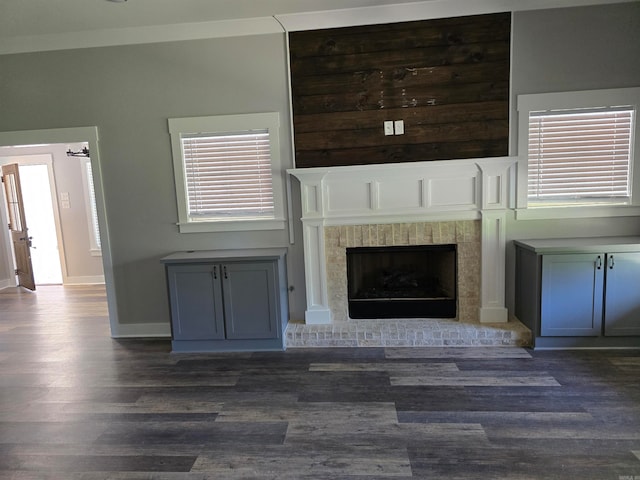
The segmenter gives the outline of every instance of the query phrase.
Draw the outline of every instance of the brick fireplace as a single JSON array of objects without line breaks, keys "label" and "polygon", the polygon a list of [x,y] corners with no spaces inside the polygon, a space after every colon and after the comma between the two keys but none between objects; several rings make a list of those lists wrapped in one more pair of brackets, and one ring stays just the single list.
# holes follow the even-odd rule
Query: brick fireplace
[{"label": "brick fireplace", "polygon": [[[501,334],[521,344],[526,336],[519,325],[510,325],[504,301],[505,275],[505,216],[510,204],[516,159],[512,157],[340,167],[293,169],[288,172],[300,181],[301,191],[307,306],[304,325],[295,326],[287,333],[288,341],[305,340],[302,336],[309,334],[311,340],[323,338],[344,345],[365,345],[374,344],[417,345],[428,336],[431,328],[444,325],[455,337],[468,328],[474,330],[471,334],[481,345],[483,337],[497,335],[497,344],[508,342]],[[457,315],[455,319],[404,319],[356,320],[348,316],[346,249],[354,247],[416,245],[438,245],[455,244],[457,249]],[[489,325],[504,324],[504,328],[494,332]],[[390,335],[386,342],[384,331]]]},{"label": "brick fireplace", "polygon": [[334,321],[345,321],[349,319],[347,295],[346,248],[358,247],[441,245],[456,245],[458,250],[457,259],[457,275],[458,305],[456,319],[474,320],[479,307],[480,289],[480,222],[471,220],[454,222],[421,222],[401,224],[383,224],[336,226],[324,227],[327,277],[327,286],[329,305]]}]

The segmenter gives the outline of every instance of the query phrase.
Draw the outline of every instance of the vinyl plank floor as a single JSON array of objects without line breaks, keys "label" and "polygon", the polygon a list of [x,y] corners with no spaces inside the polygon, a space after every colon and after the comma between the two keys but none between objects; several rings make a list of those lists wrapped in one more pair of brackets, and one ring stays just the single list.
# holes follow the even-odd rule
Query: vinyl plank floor
[{"label": "vinyl plank floor", "polygon": [[284,480],[493,479],[516,480],[640,478],[640,350],[536,351],[516,347],[344,348],[293,349],[286,352],[172,354],[168,340],[110,339],[104,288],[96,287],[45,287],[32,294],[13,289],[0,290],[0,480],[208,480],[273,479]]}]

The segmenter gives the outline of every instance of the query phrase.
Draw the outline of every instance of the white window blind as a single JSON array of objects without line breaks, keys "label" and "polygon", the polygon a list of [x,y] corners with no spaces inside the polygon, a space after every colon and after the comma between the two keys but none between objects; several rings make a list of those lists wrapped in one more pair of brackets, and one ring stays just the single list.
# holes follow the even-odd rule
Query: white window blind
[{"label": "white window blind", "polygon": [[89,200],[91,227],[92,241],[92,248],[97,249],[101,249],[101,244],[97,211],[96,202],[95,189],[93,181],[91,161],[86,161],[85,165],[86,167],[87,184]]},{"label": "white window blind", "polygon": [[566,201],[586,199],[607,199],[612,200],[630,197],[630,170],[634,115],[634,107],[616,107],[607,109],[529,112],[528,153],[528,196],[530,201]]},{"label": "white window blind", "polygon": [[189,135],[182,135],[181,139],[183,152],[188,214],[190,221],[206,221],[223,218],[274,218],[274,203],[270,138],[268,129],[236,132]]}]

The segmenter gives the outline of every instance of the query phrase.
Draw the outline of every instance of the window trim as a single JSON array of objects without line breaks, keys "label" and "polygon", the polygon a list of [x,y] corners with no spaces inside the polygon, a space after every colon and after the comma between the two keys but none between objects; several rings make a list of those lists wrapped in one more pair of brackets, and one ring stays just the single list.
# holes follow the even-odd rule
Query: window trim
[{"label": "window trim", "polygon": [[[284,202],[284,184],[282,176],[281,155],[279,139],[279,133],[280,121],[278,112],[263,113],[177,118],[168,119],[169,131],[171,138],[174,174],[178,212],[178,220],[177,224],[181,233],[232,231],[270,230],[281,230],[285,228]],[[239,218],[204,221],[191,221],[188,214],[187,189],[182,151],[181,136],[185,134],[200,134],[261,129],[268,129],[271,148],[271,162],[274,208],[274,218],[264,219],[249,218],[243,219]]]},{"label": "window trim", "polygon": [[[640,152],[634,147],[640,136],[639,118],[640,102],[640,87],[627,88],[517,95],[518,122],[518,158],[516,200],[517,218],[545,219],[549,218],[582,218],[587,217],[636,215],[639,209],[630,207],[640,207]],[[597,108],[605,106],[631,105],[636,110],[636,119],[631,143],[630,173],[630,200],[614,200],[604,203],[600,202],[558,205],[529,205],[528,194],[528,145],[529,113],[533,111],[590,108]]]}]

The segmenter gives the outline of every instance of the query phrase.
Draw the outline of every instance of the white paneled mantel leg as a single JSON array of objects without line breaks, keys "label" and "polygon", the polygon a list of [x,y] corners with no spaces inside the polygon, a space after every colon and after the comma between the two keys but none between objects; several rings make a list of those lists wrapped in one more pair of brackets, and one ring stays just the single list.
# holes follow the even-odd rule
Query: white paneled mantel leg
[{"label": "white paneled mantel leg", "polygon": [[482,217],[481,262],[481,303],[479,315],[480,323],[502,323],[508,321],[508,312],[505,306],[505,222],[506,212],[502,210],[485,210],[481,212]]},{"label": "white paneled mantel leg", "polygon": [[324,223],[320,220],[303,220],[304,254],[307,307],[305,314],[305,324],[328,324],[332,323],[331,312],[328,303],[324,233]]},{"label": "white paneled mantel leg", "polygon": [[[323,180],[328,172],[323,169],[305,169],[294,175],[301,181],[301,191],[305,276],[307,304],[307,309],[305,313],[305,324],[328,324],[332,323],[331,311],[328,304],[325,245],[324,238],[324,218],[327,200],[323,194],[324,189]],[[290,170],[289,173],[294,174],[295,170]]]},{"label": "white paneled mantel leg", "polygon": [[511,157],[479,160],[476,164],[481,174],[481,181],[482,189],[480,214],[482,223],[481,252],[481,303],[479,315],[480,321],[484,323],[502,323],[508,321],[508,312],[505,306],[505,269],[506,239],[505,228],[506,214],[510,201],[510,186],[513,182],[515,159]]}]

